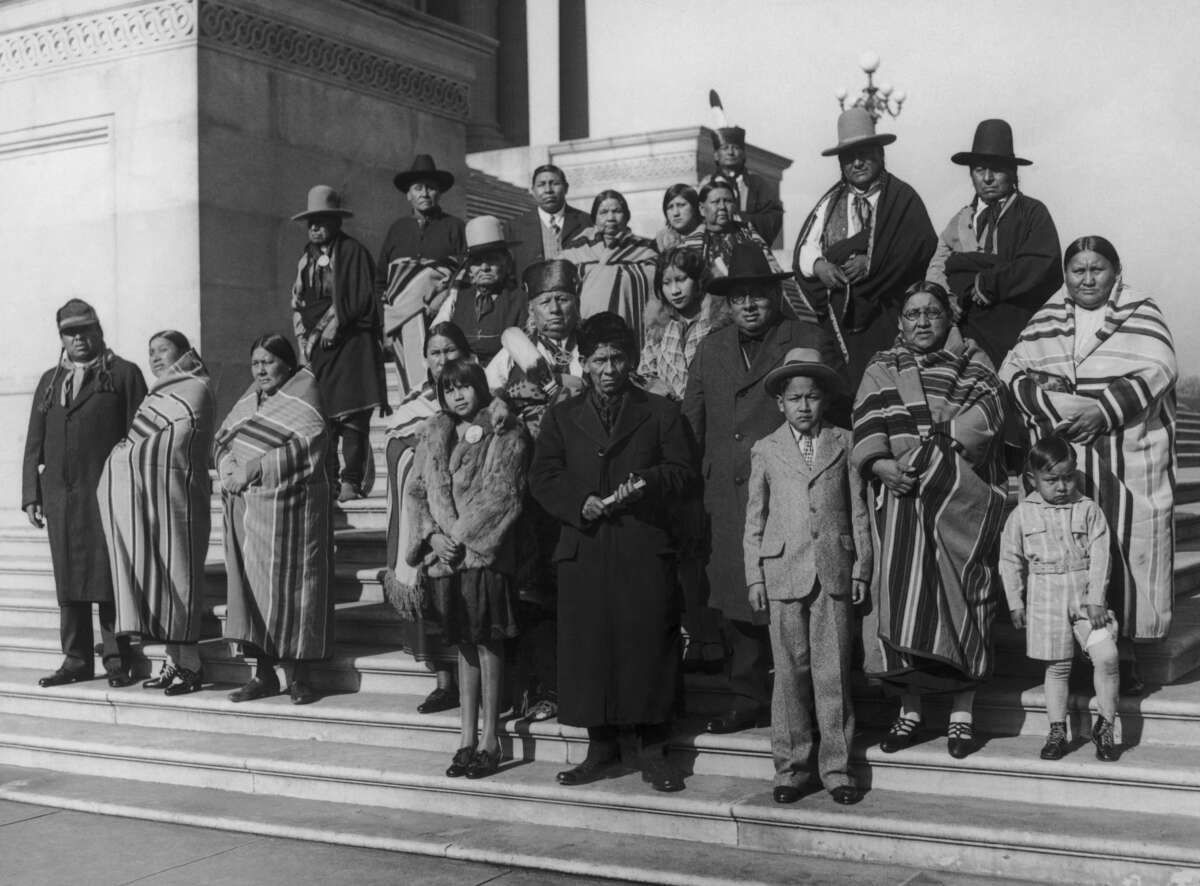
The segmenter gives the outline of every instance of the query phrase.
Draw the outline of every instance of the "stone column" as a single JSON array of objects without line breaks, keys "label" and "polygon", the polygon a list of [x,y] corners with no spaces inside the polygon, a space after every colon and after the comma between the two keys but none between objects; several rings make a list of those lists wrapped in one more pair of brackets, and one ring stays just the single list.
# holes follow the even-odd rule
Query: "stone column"
[{"label": "stone column", "polygon": [[551,144],[560,141],[559,50],[557,36],[559,32],[559,9],[556,3],[540,2],[526,6],[526,29],[528,44],[529,139],[530,145]]},{"label": "stone column", "polygon": [[559,139],[563,141],[589,137],[589,120],[586,9],[585,0],[559,0],[559,106],[560,128]]},{"label": "stone column", "polygon": [[[477,69],[477,77],[471,89],[471,119],[467,129],[468,151],[481,151],[504,147],[506,143],[497,121],[497,104],[498,92],[502,88],[498,76],[497,50],[493,49],[480,63]],[[495,0],[457,0],[457,23],[494,41],[498,38],[498,7]]]}]

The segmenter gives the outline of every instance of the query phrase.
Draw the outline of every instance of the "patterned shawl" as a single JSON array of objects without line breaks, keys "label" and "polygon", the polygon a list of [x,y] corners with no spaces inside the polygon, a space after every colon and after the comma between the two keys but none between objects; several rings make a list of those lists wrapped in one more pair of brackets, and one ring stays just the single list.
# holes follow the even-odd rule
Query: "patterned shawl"
[{"label": "patterned shawl", "polygon": [[686,386],[689,367],[702,340],[711,332],[729,323],[728,299],[705,294],[699,314],[689,326],[669,305],[657,299],[652,301],[647,311],[646,341],[642,351],[638,373],[646,382],[661,381],[665,388],[666,395],[677,401],[682,401]]},{"label": "patterned shawl", "polygon": [[586,318],[603,310],[619,314],[632,328],[639,342],[643,341],[643,312],[653,290],[657,253],[653,242],[636,236],[627,230],[612,247],[606,245],[601,233],[594,227],[586,230],[566,246],[559,257],[575,263],[582,281],[580,297],[580,318]]},{"label": "patterned shawl", "polygon": [[136,634],[163,641],[191,643],[198,640],[201,626],[205,560],[209,544],[211,487],[208,466],[215,421],[215,403],[207,370],[194,351],[186,352],[154,382],[135,415],[128,436],[115,446],[101,474],[98,497],[114,581],[118,633]]},{"label": "patterned shawl", "polygon": [[[867,672],[902,685],[913,692],[960,688],[986,678],[991,671],[990,627],[994,613],[995,557],[1002,526],[1007,484],[999,456],[1003,415],[1000,385],[987,358],[974,343],[952,330],[943,350],[917,355],[901,343],[877,354],[868,366],[854,406],[854,466],[868,477],[873,501],[872,529],[876,553],[873,586],[874,607],[864,626],[877,630],[878,648],[868,649]],[[916,493],[898,497],[870,474],[870,465],[880,458],[893,458],[918,472]]]},{"label": "patterned shawl", "polygon": [[303,367],[274,394],[259,401],[257,388],[252,385],[233,408],[217,433],[214,453],[218,467],[231,456],[245,465],[259,460],[262,479],[237,495],[224,492],[226,569],[229,583],[227,637],[255,644],[274,658],[289,660],[326,658],[332,649],[332,598],[330,593],[332,541],[331,503],[326,468],[328,439],[315,377]]},{"label": "patterned shawl", "polygon": [[1175,388],[1177,368],[1172,336],[1156,303],[1118,281],[1106,306],[1104,323],[1087,352],[1075,357],[1075,304],[1063,287],[1034,315],[1000,369],[1000,378],[1009,386],[1032,443],[1086,407],[1099,406],[1106,421],[1106,431],[1089,444],[1074,446],[1085,481],[1085,493],[1099,504],[1109,522],[1113,546],[1109,602],[1122,616],[1122,632],[1139,640],[1165,637],[1172,619],[1174,564],[1173,499],[1176,476],[1175,437]]}]

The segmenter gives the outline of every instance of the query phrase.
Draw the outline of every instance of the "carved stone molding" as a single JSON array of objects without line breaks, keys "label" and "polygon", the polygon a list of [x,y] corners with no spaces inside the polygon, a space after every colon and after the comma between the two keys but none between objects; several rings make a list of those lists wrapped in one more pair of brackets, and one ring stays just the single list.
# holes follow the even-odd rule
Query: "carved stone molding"
[{"label": "carved stone molding", "polygon": [[430,71],[310,32],[297,25],[268,18],[231,5],[201,0],[199,19],[200,36],[203,43],[269,60],[277,64],[295,68],[342,85],[459,120],[467,120],[470,110],[470,87],[468,82]]},{"label": "carved stone molding", "polygon": [[0,77],[12,77],[39,73],[44,70],[103,60],[107,57],[157,49],[176,42],[186,42],[194,37],[196,0],[165,0],[72,19],[26,30],[0,34]]},{"label": "carved stone molding", "polygon": [[25,156],[106,144],[111,141],[113,130],[113,115],[103,115],[94,117],[63,121],[0,133],[0,160],[7,160]]},{"label": "carved stone molding", "polygon": [[654,181],[668,178],[691,182],[697,178],[697,154],[692,151],[649,157],[632,157],[626,160],[614,160],[591,164],[564,165],[564,170],[573,188],[580,189],[589,185],[616,182]]}]

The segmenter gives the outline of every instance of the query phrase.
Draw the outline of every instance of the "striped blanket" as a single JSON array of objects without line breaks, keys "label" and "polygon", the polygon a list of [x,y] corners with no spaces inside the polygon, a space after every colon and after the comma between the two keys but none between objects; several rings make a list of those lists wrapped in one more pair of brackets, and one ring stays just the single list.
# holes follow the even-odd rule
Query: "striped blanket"
[{"label": "striped blanket", "polygon": [[392,261],[388,268],[388,283],[383,295],[383,334],[393,352],[400,379],[401,396],[419,388],[425,376],[424,349],[427,317],[433,316],[453,289],[455,279],[460,281],[458,263],[451,259],[439,260],[404,257]]},{"label": "striped blanket", "polygon": [[[992,663],[990,632],[998,593],[995,565],[1006,497],[1006,477],[999,457],[1003,419],[1001,387],[988,359],[974,343],[952,330],[943,350],[917,355],[901,344],[877,354],[868,366],[855,401],[853,464],[869,478],[875,562],[872,609],[863,624],[879,641],[867,644],[866,672],[913,693],[962,689],[988,677]],[[879,459],[895,459],[918,472],[916,493],[897,497],[870,473],[870,464]]]},{"label": "striped blanket", "polygon": [[1172,620],[1174,585],[1175,388],[1177,369],[1172,337],[1160,310],[1151,299],[1117,283],[1106,307],[1103,327],[1077,350],[1075,339],[1075,305],[1063,288],[1034,315],[1000,369],[1000,378],[1009,386],[1032,442],[1085,407],[1100,406],[1108,430],[1087,445],[1075,445],[1086,494],[1100,505],[1110,525],[1112,563],[1108,600],[1121,622],[1123,635],[1139,640],[1165,637]]},{"label": "striped blanket", "polygon": [[112,451],[101,474],[98,497],[115,589],[116,631],[174,643],[196,643],[201,627],[205,560],[209,543],[211,486],[207,467],[215,423],[215,404],[207,370],[194,351],[188,351],[155,381],[134,417],[129,433]]},{"label": "striped blanket", "polygon": [[314,375],[303,367],[274,394],[260,401],[254,385],[237,402],[216,435],[215,460],[219,468],[230,458],[247,465],[258,459],[262,478],[239,495],[223,492],[228,605],[227,638],[252,643],[274,658],[285,660],[323,659],[332,652],[333,630],[331,584],[332,556],[331,502],[326,469],[328,438]]},{"label": "striped blanket", "polygon": [[644,339],[644,310],[653,290],[657,253],[653,242],[627,232],[613,247],[606,246],[602,235],[594,228],[589,228],[565,246],[560,257],[575,264],[581,277],[580,310],[581,320],[605,310],[619,314],[633,330],[639,343]]}]

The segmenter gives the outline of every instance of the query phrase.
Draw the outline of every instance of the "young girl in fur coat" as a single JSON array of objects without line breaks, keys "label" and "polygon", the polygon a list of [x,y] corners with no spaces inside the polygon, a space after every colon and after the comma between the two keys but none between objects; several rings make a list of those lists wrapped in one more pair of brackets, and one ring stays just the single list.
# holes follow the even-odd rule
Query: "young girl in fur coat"
[{"label": "young girl in fur coat", "polygon": [[472,362],[448,364],[436,384],[441,412],[426,422],[416,449],[412,477],[407,492],[412,518],[405,556],[411,565],[420,566],[427,613],[441,625],[444,642],[457,647],[461,709],[462,743],[445,774],[481,778],[497,771],[501,757],[497,728],[501,690],[504,641],[517,635],[512,530],[523,500],[530,442],[521,426],[495,433],[485,409],[491,399],[483,369]]}]

